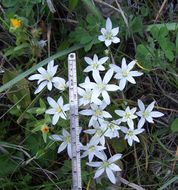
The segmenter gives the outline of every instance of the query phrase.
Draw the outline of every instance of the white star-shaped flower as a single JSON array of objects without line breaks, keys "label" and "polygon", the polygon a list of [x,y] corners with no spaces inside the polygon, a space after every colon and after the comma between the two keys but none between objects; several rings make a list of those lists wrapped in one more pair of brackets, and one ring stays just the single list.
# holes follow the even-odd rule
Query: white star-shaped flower
[{"label": "white star-shaped flower", "polygon": [[124,58],[123,57],[121,67],[118,66],[114,64],[111,64],[110,66],[116,73],[117,74],[113,77],[119,80],[119,86],[121,91],[125,88],[126,84],[127,80],[128,81],[133,84],[136,84],[136,82],[134,78],[132,77],[137,77],[142,75],[143,73],[136,71],[131,71],[136,63],[136,61],[135,60],[130,62],[127,66],[126,61],[126,59]]},{"label": "white star-shaped flower", "polygon": [[110,138],[111,139],[117,137],[119,137],[119,133],[118,131],[120,130],[120,126],[118,125],[121,123],[115,120],[111,121],[101,120],[99,120],[101,126],[106,128],[106,130],[104,134],[105,134],[105,136]]},{"label": "white star-shaped flower", "polygon": [[141,111],[136,112],[136,113],[140,118],[139,122],[138,123],[138,128],[144,127],[143,126],[145,122],[146,121],[150,123],[154,123],[153,118],[155,118],[162,117],[164,114],[158,111],[152,111],[154,107],[155,103],[155,101],[154,101],[145,108],[145,106],[141,100],[138,100],[138,106],[140,110]]},{"label": "white star-shaped flower", "polygon": [[122,122],[127,122],[128,125],[133,125],[133,119],[137,118],[137,116],[133,114],[135,113],[137,108],[132,108],[131,110],[129,106],[126,106],[128,107],[124,110],[126,111],[120,110],[115,110],[115,113],[121,117],[123,117],[119,120]]},{"label": "white star-shaped flower", "polygon": [[56,141],[62,141],[62,142],[58,149],[57,153],[63,152],[62,151],[66,148],[67,148],[67,152],[70,158],[72,158],[71,145],[71,136],[68,131],[66,131],[63,127],[62,134],[63,135],[56,135],[56,134],[49,136],[50,139]]},{"label": "white star-shaped flower", "polygon": [[113,70],[111,69],[107,71],[102,81],[101,77],[99,73],[96,73],[93,77],[95,81],[95,83],[93,82],[87,82],[80,84],[81,87],[86,88],[86,86],[91,87],[89,88],[93,89],[91,98],[91,102],[95,102],[93,103],[97,104],[96,100],[97,96],[98,98],[101,94],[104,100],[107,104],[110,104],[110,97],[108,93],[108,91],[115,91],[119,90],[119,87],[117,85],[113,84],[108,84],[111,79],[113,75]]},{"label": "white star-shaped flower", "polygon": [[140,142],[137,136],[135,136],[143,132],[145,130],[143,129],[138,129],[140,128],[134,129],[134,125],[133,124],[129,124],[129,128],[123,127],[121,127],[121,131],[126,134],[125,137],[125,141],[126,139],[128,143],[131,147],[134,141],[139,142]]},{"label": "white star-shaped flower", "polygon": [[[83,105],[86,106],[86,105],[91,103],[91,98],[93,91],[91,89],[87,89],[85,90],[79,87],[78,88],[78,94],[80,95],[79,102],[79,106]],[[96,97],[95,102],[98,106],[99,105],[103,102],[97,98]]]},{"label": "white star-shaped flower", "polygon": [[28,79],[31,80],[38,80],[37,84],[39,85],[37,89],[36,89],[34,93],[36,94],[38,93],[45,88],[46,85],[49,91],[50,90],[51,92],[52,88],[53,84],[52,84],[53,82],[58,80],[59,77],[54,77],[54,75],[55,75],[57,71],[58,65],[54,66],[54,60],[53,60],[49,62],[47,66],[47,70],[46,70],[42,67],[38,68],[37,71],[41,74],[35,74],[29,77]]},{"label": "white star-shaped flower", "polygon": [[117,35],[119,31],[119,27],[113,28],[112,27],[112,23],[110,19],[111,18],[107,18],[106,23],[106,28],[102,28],[101,31],[102,35],[99,35],[98,38],[99,41],[103,41],[107,47],[111,45],[111,43],[119,43],[120,41],[121,40],[117,37],[115,36]]},{"label": "white star-shaped flower", "polygon": [[103,110],[106,108],[107,105],[104,101],[101,105],[91,104],[91,109],[89,109],[83,110],[79,112],[81,115],[92,116],[89,122],[89,127],[95,125],[95,122],[99,120],[99,119],[108,118],[112,118],[112,116],[110,115],[111,114]]},{"label": "white star-shaped flower", "polygon": [[100,176],[105,172],[106,172],[106,174],[110,181],[114,184],[116,183],[116,179],[114,173],[118,171],[121,171],[121,168],[117,165],[113,162],[115,162],[121,158],[122,154],[116,154],[114,155],[108,159],[107,158],[106,154],[103,160],[102,158],[102,162],[91,162],[86,164],[89,165],[89,166],[98,168],[95,173],[94,178],[94,179],[99,177]]},{"label": "white star-shaped flower", "polygon": [[98,145],[99,141],[99,139],[95,140],[97,139],[91,139],[89,143],[87,143],[87,145],[82,147],[81,149],[85,151],[83,153],[81,157],[82,158],[88,156],[89,160],[90,163],[93,160],[94,156],[99,157],[97,158],[103,159],[105,155],[106,154],[102,151],[107,148],[104,146],[102,146]]},{"label": "white star-shaped flower", "polygon": [[103,71],[105,70],[105,67],[103,65],[109,58],[110,57],[105,57],[98,59],[98,56],[95,54],[93,58],[93,61],[91,58],[87,57],[83,58],[85,59],[85,61],[90,65],[88,66],[84,69],[84,72],[88,72],[92,71],[94,76],[96,72]]},{"label": "white star-shaped flower", "polygon": [[103,146],[105,146],[105,133],[107,128],[105,127],[107,126],[99,125],[98,121],[97,120],[93,126],[93,129],[88,129],[83,131],[88,134],[93,135],[91,139],[91,140],[95,141],[99,140],[99,143]]},{"label": "white star-shaped flower", "polygon": [[65,104],[64,106],[63,99],[64,98],[60,97],[59,98],[57,101],[57,102],[53,99],[50,97],[48,97],[47,100],[49,104],[52,108],[51,108],[47,110],[46,111],[47,114],[49,114],[53,115],[52,122],[53,125],[55,125],[58,121],[60,117],[66,120],[67,118],[65,117],[67,117],[65,112],[69,110],[69,104]]}]

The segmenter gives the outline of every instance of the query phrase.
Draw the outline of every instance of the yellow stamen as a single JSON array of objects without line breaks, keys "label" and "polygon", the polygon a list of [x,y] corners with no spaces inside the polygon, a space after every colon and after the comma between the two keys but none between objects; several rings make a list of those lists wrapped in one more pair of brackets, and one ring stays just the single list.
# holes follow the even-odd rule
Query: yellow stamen
[{"label": "yellow stamen", "polygon": [[12,27],[17,28],[21,27],[22,23],[20,20],[13,18],[11,19],[10,20]]}]

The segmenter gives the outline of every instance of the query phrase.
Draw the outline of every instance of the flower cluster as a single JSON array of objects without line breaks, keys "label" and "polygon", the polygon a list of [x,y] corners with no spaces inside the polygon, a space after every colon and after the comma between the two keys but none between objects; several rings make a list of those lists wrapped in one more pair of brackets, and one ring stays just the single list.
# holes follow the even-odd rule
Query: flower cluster
[{"label": "flower cluster", "polygon": [[[144,132],[144,125],[146,122],[153,123],[155,118],[163,116],[162,112],[154,111],[155,100],[146,107],[142,101],[138,99],[138,107],[132,107],[127,106],[123,109],[119,109],[114,110],[116,117],[110,113],[108,108],[112,102],[112,96],[109,96],[111,92],[121,93],[125,89],[127,82],[134,84],[136,84],[134,77],[138,77],[144,74],[139,71],[133,70],[134,66],[136,65],[136,61],[134,60],[127,64],[125,58],[122,59],[121,66],[114,64],[110,64],[110,57],[99,57],[94,53],[93,58],[85,57],[84,59],[88,66],[84,70],[85,73],[92,73],[91,77],[87,76],[86,77],[83,83],[79,84],[78,88],[80,112],[81,117],[88,117],[88,128],[82,131],[91,136],[90,140],[85,143],[85,145],[80,144],[80,148],[82,153],[81,158],[89,157],[87,165],[93,167],[97,168],[94,178],[98,178],[105,172],[107,176],[112,183],[116,183],[115,173],[121,171],[121,169],[116,162],[123,156],[118,153],[108,158],[108,154],[106,146],[107,141],[114,138],[123,138],[128,142],[129,146],[132,146],[134,142],[140,142],[138,135]],[[54,66],[54,61],[51,61],[47,66],[47,71],[43,68],[38,69],[39,74],[35,74],[28,78],[31,80],[38,80],[37,84],[39,85],[34,94],[38,93],[47,86],[47,89],[51,91],[53,86],[61,91],[64,91],[68,85],[64,79],[59,77],[55,77],[58,66]],[[46,110],[46,114],[53,115],[51,124],[56,125],[59,119],[67,119],[67,112],[69,109],[69,104],[65,104],[61,95],[57,101],[50,97],[46,98],[51,108]],[[111,43],[118,43],[121,41],[117,36],[120,27],[112,28],[112,21],[108,18],[106,22],[106,28],[101,28],[101,35],[97,38],[101,41],[104,42],[107,47],[111,45]],[[54,141],[62,142],[58,149],[58,153],[61,153],[66,148],[70,159],[71,157],[71,137],[69,132],[63,128],[62,131],[62,135],[53,134],[49,138]]]}]

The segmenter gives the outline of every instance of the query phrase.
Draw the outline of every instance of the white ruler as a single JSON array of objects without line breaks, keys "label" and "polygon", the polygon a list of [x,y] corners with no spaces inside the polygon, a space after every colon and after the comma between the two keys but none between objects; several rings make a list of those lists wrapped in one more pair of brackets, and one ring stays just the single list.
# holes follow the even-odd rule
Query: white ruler
[{"label": "white ruler", "polygon": [[70,53],[68,56],[68,68],[69,88],[69,94],[70,114],[70,121],[71,139],[72,159],[72,173],[73,183],[72,190],[82,190],[81,175],[81,168],[80,153],[79,134],[79,127],[78,108],[78,100],[77,85],[76,66],[76,54],[74,53]]}]

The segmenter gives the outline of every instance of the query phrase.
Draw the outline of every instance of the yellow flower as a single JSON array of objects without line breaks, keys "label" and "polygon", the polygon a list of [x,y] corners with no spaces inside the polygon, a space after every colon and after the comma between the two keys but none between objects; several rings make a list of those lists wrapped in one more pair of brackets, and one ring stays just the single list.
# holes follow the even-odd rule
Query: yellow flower
[{"label": "yellow flower", "polygon": [[46,124],[42,126],[41,129],[42,133],[47,133],[45,134],[49,133],[49,128]]},{"label": "yellow flower", "polygon": [[12,27],[17,28],[21,27],[22,23],[21,20],[14,18],[10,19],[10,20]]}]

